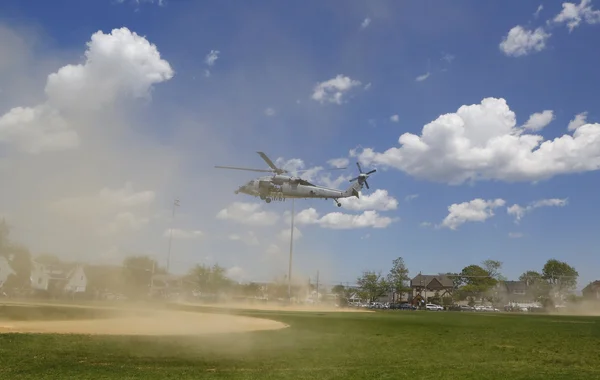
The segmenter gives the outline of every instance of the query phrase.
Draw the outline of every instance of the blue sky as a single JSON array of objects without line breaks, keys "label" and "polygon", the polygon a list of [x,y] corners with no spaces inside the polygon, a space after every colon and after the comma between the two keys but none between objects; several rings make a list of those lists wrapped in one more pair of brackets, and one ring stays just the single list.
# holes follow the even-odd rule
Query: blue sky
[{"label": "blue sky", "polygon": [[[119,260],[128,253],[153,253],[164,262],[167,243],[163,233],[170,225],[170,203],[176,195],[182,200],[174,223],[182,235],[173,243],[173,270],[182,271],[195,262],[219,262],[244,279],[266,279],[287,272],[287,241],[276,236],[288,227],[285,213],[291,202],[265,204],[232,191],[252,177],[252,173],[216,171],[213,165],[265,166],[255,151],[263,150],[274,160],[302,159],[304,169],[328,165],[328,159],[349,158],[348,169],[330,175],[344,189],[360,158],[364,168],[377,168],[363,197],[385,189],[385,196],[371,204],[359,203],[339,209],[330,201],[296,201],[296,212],[313,208],[320,217],[335,212],[364,217],[353,222],[337,214],[297,225],[302,235],[295,243],[295,270],[306,279],[319,269],[327,282],[352,281],[364,270],[388,270],[394,257],[403,256],[412,274],[456,271],[489,258],[504,262],[503,274],[513,279],[526,270],[540,270],[548,258],[564,259],[580,272],[580,287],[599,277],[600,257],[596,254],[598,221],[597,174],[600,146],[600,118],[595,108],[600,54],[597,49],[600,5],[587,1],[563,9],[562,1],[517,2],[509,6],[475,1],[399,3],[394,1],[266,2],[199,2],[171,0],[164,3],[104,0],[36,2],[36,7],[9,0],[0,5],[0,36],[5,42],[0,61],[0,112],[6,116],[13,108],[50,104],[79,135],[79,144],[61,142],[63,149],[33,154],[18,151],[33,134],[10,134],[7,118],[0,125],[0,171],[22,173],[6,190],[0,209],[15,225],[14,234],[37,252],[49,251],[84,260]],[[83,64],[87,41],[99,30],[105,35],[123,26],[153,44],[170,71],[154,55],[149,66],[109,64],[116,57],[97,46],[98,60],[90,64],[87,91],[67,86],[68,76],[54,92],[44,92],[48,75],[69,64]],[[466,105],[476,105],[491,97],[488,109],[468,109],[459,119],[471,126],[465,134],[443,120],[431,131],[428,152],[388,149],[401,147],[397,139],[406,132],[420,137],[425,125]],[[535,156],[505,129],[489,132],[510,121],[512,113],[517,116],[511,128],[548,141],[580,132],[586,135],[576,142],[561,140]],[[349,81],[349,88],[339,88],[341,103],[314,100],[315,87],[337,77]],[[160,80],[142,76],[130,81],[127,70],[120,81],[102,87],[110,72],[124,67],[164,74]],[[375,208],[377,218],[392,218],[383,228],[374,228],[363,213]],[[546,200],[527,210],[517,225],[507,209],[516,204],[524,207]],[[126,189],[118,195],[101,198],[115,208],[97,206],[101,188]],[[132,102],[121,97],[126,84],[149,95]],[[95,102],[104,94],[103,108],[81,112],[78,101]],[[497,202],[496,208],[470,203],[451,212],[448,207],[477,199]],[[566,128],[578,114],[586,115],[578,130]],[[453,229],[442,222],[450,213],[459,219]],[[71,91],[71,103],[60,102],[59,91]],[[210,51],[219,51],[212,66],[205,62]],[[118,210],[117,206],[143,205],[143,210]],[[499,143],[491,138],[511,135],[516,139]],[[106,41],[123,47],[129,42],[116,38]],[[312,179],[325,185],[322,172],[315,172]],[[466,145],[451,151],[458,135]],[[58,212],[50,206],[62,201],[69,202]]]}]

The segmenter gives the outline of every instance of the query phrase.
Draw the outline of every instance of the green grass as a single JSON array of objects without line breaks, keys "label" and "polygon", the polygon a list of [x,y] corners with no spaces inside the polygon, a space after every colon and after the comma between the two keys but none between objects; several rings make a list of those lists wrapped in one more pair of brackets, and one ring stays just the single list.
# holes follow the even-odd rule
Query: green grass
[{"label": "green grass", "polygon": [[74,378],[81,379],[172,379],[195,378],[236,379],[473,379],[600,379],[600,318],[569,317],[563,316],[394,311],[371,313],[328,313],[232,311],[243,315],[270,318],[289,324],[289,329],[207,337],[105,337],[14,334],[0,334],[0,379],[21,379]]}]

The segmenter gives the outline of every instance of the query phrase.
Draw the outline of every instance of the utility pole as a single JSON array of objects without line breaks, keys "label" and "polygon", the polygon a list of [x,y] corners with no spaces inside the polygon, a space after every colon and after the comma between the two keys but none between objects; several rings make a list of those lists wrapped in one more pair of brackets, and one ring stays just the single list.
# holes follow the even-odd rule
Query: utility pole
[{"label": "utility pole", "polygon": [[172,219],[170,231],[169,236],[168,250],[167,265],[167,273],[170,273],[171,250],[172,240],[172,234],[174,222],[175,213],[175,209],[179,206],[179,199],[176,198],[173,203],[172,215]]},{"label": "utility pole", "polygon": [[316,297],[317,297],[316,301],[318,304],[319,300],[319,271],[317,271],[316,284]]},{"label": "utility pole", "polygon": [[288,295],[289,301],[291,304],[292,296],[291,287],[292,265],[293,245],[294,223],[294,215],[295,211],[294,208],[295,202],[295,198],[292,198],[292,204],[291,223],[290,246],[289,254],[288,277]]}]

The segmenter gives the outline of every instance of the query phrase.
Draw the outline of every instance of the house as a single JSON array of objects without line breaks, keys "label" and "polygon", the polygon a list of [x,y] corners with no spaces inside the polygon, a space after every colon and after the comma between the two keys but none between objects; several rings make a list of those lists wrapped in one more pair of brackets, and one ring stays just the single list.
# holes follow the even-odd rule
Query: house
[{"label": "house", "polygon": [[535,301],[535,296],[528,285],[526,281],[498,281],[493,290],[494,295],[499,298],[508,303],[530,303]]},{"label": "house", "polygon": [[599,280],[592,282],[589,284],[583,289],[582,290],[582,294],[584,298],[594,300],[599,300],[600,302],[600,280]]},{"label": "house", "polygon": [[11,275],[16,275],[16,273],[12,268],[7,258],[3,256],[0,256],[0,287],[1,289]]},{"label": "house", "polygon": [[451,297],[454,289],[454,283],[451,277],[444,275],[425,275],[419,274],[412,279],[410,284],[412,291],[409,297],[409,302],[414,304],[423,301],[427,302],[428,299],[436,297]]},{"label": "house", "polygon": [[32,263],[30,279],[31,283],[31,288],[38,291],[43,291],[55,295],[67,293],[69,294],[84,293],[87,288],[87,277],[83,266],[78,264],[44,264],[33,260]]}]

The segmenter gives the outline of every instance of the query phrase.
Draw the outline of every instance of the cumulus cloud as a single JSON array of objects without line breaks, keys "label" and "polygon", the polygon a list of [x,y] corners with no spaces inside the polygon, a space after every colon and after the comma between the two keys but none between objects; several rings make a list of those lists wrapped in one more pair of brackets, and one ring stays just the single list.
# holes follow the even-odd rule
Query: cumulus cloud
[{"label": "cumulus cloud", "polygon": [[461,225],[467,222],[483,222],[494,216],[494,209],[504,206],[505,202],[503,199],[486,200],[479,198],[458,204],[453,204],[447,208],[449,213],[442,222],[441,226],[452,230],[456,230]]},{"label": "cumulus cloud", "polygon": [[349,162],[350,161],[346,158],[338,158],[334,159],[331,159],[326,162],[333,167],[338,168],[343,168],[348,166]]},{"label": "cumulus cloud", "polygon": [[553,121],[555,117],[552,110],[544,110],[543,112],[537,113],[532,114],[527,121],[522,127],[523,129],[528,130],[535,132],[541,130]]},{"label": "cumulus cloud", "polygon": [[390,118],[390,121],[395,122],[399,122],[399,115],[395,114],[394,116],[393,114]]},{"label": "cumulus cloud", "polygon": [[171,229],[168,229],[164,231],[164,237],[168,237],[172,236],[173,239],[194,239],[199,238],[203,236],[203,232],[199,230],[186,230],[175,228]]},{"label": "cumulus cloud", "polygon": [[569,123],[567,129],[569,131],[573,131],[586,124],[587,114],[589,113],[585,112],[584,112],[577,114]]},{"label": "cumulus cloud", "polygon": [[527,55],[533,52],[539,52],[545,49],[547,39],[552,35],[546,32],[542,27],[537,28],[534,30],[528,30],[519,25],[514,27],[513,27],[503,39],[499,45],[500,50],[507,56],[518,57]]},{"label": "cumulus cloud", "polygon": [[347,214],[339,212],[332,212],[320,217],[317,211],[313,208],[309,208],[301,211],[295,216],[295,223],[302,225],[318,225],[324,228],[333,229],[342,229],[373,228],[385,228],[398,219],[393,219],[389,217],[380,216],[376,211],[372,210],[365,211],[360,214]]},{"label": "cumulus cloud", "polygon": [[553,22],[559,24],[566,24],[570,33],[583,22],[590,24],[595,24],[600,23],[600,10],[594,10],[591,4],[591,0],[581,0],[581,2],[577,5],[573,3],[566,2],[562,3],[563,10],[553,18]]},{"label": "cumulus cloud", "polygon": [[[290,242],[291,232],[290,228],[286,228],[286,229],[281,230],[277,236],[278,239],[283,242]],[[301,231],[295,226],[294,227],[294,241],[299,239],[303,236]]]},{"label": "cumulus cloud", "polygon": [[519,223],[520,220],[528,213],[532,211],[537,208],[544,207],[562,207],[568,204],[568,198],[561,199],[555,198],[550,199],[544,199],[533,202],[526,206],[522,206],[515,204],[507,208],[507,213],[515,217],[515,223]]},{"label": "cumulus cloud", "polygon": [[361,85],[361,82],[340,74],[333,78],[317,84],[313,90],[312,99],[322,104],[327,103],[332,103],[340,105],[345,102],[345,95],[352,89]]},{"label": "cumulus cloud", "polygon": [[457,112],[444,114],[424,126],[420,135],[409,133],[402,134],[399,139],[400,147],[393,147],[381,153],[376,152],[368,147],[358,154],[360,161],[368,165],[372,163],[399,169],[415,177],[453,184],[460,184],[470,180],[537,181],[560,175],[593,171],[600,169],[600,124],[582,124],[570,134],[566,134],[551,140],[546,140],[540,134],[531,134],[522,128],[516,127],[516,116],[503,98],[486,98],[479,104],[461,106]]},{"label": "cumulus cloud", "polygon": [[127,98],[149,98],[152,86],[171,79],[174,73],[168,62],[162,59],[156,47],[147,40],[126,28],[122,28],[105,35],[102,31],[95,32],[87,44],[84,63],[66,65],[48,76],[45,88],[46,101],[33,107],[15,107],[0,117],[0,143],[8,144],[23,152],[34,154],[78,147],[80,142],[77,127],[78,116],[98,112]]},{"label": "cumulus cloud", "polygon": [[410,194],[405,197],[405,201],[409,202],[419,197],[419,194]]},{"label": "cumulus cloud", "polygon": [[229,240],[236,241],[240,241],[249,246],[255,246],[259,244],[259,240],[255,233],[253,231],[249,231],[243,234],[230,234],[228,237]]},{"label": "cumulus cloud", "polygon": [[342,198],[338,200],[342,205],[342,207],[353,211],[366,210],[372,210],[385,211],[397,209],[398,201],[393,197],[388,194],[387,190],[378,189],[370,194],[364,195],[360,194],[359,198],[354,197],[348,198]]},{"label": "cumulus cloud", "polygon": [[224,209],[220,210],[216,216],[217,219],[228,220],[238,223],[255,226],[269,226],[274,224],[279,220],[279,215],[270,211],[262,211],[262,204],[256,203],[238,202],[234,202]]}]

